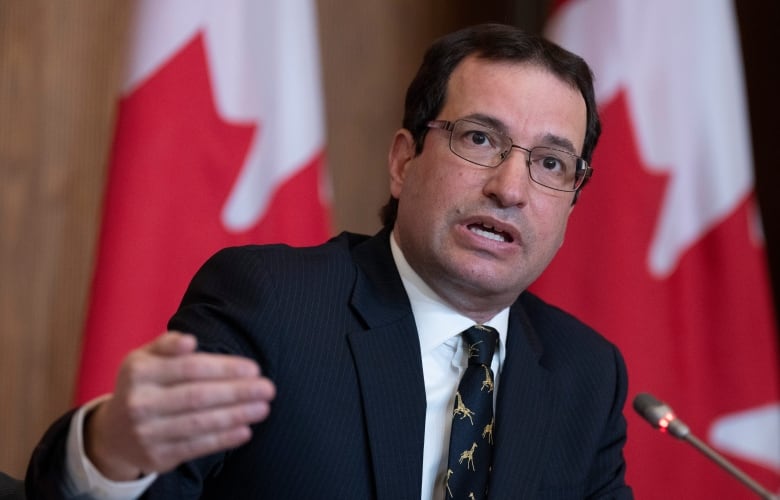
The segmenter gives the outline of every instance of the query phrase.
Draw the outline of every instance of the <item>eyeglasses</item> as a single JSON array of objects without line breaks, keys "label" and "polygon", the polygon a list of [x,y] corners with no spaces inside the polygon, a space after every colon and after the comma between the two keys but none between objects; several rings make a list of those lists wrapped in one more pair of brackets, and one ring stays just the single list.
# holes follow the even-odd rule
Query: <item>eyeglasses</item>
[{"label": "eyeglasses", "polygon": [[571,153],[554,148],[539,146],[528,149],[514,144],[510,137],[481,123],[465,119],[459,119],[453,122],[441,120],[430,121],[427,125],[429,128],[442,129],[450,132],[449,148],[455,155],[477,165],[492,168],[498,167],[509,155],[513,147],[527,152],[527,164],[530,177],[534,182],[554,190],[568,192],[575,192],[581,187],[586,179],[592,175],[592,169],[584,159]]}]

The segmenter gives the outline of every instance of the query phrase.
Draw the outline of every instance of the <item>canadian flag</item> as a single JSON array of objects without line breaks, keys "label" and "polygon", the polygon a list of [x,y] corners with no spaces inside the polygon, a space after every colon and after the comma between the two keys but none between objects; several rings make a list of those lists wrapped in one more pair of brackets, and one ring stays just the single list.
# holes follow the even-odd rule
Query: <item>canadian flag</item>
[{"label": "canadian flag", "polygon": [[324,170],[324,122],[320,82],[316,18],[313,0],[144,0],[135,2],[127,69],[120,98],[114,140],[110,160],[100,238],[84,340],[76,400],[82,402],[111,389],[120,359],[132,349],[161,333],[195,271],[215,250],[228,245],[275,242],[303,245],[322,242],[329,236],[329,193]]},{"label": "canadian flag", "polygon": [[[773,491],[780,491],[780,382],[777,339],[760,224],[754,200],[752,158],[735,12],[729,0],[656,0],[649,2],[614,0],[571,0],[556,7],[546,35],[586,59],[593,68],[604,132],[593,159],[594,175],[573,212],[565,244],[547,272],[534,286],[534,291],[576,314],[619,345],[629,366],[629,398],[647,391],[668,403],[697,435]],[[722,499],[753,498],[752,493],[686,444],[661,435],[628,409],[627,475],[638,499]]]}]

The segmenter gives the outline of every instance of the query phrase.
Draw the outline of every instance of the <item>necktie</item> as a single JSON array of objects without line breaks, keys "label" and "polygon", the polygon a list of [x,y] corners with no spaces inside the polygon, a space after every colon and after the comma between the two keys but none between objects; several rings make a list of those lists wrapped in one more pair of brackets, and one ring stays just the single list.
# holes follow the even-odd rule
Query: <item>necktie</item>
[{"label": "necktie", "polygon": [[476,324],[462,333],[468,352],[468,366],[461,379],[455,398],[445,489],[445,498],[450,499],[481,499],[486,497],[493,447],[493,374],[490,366],[498,338],[497,332],[492,328]]}]

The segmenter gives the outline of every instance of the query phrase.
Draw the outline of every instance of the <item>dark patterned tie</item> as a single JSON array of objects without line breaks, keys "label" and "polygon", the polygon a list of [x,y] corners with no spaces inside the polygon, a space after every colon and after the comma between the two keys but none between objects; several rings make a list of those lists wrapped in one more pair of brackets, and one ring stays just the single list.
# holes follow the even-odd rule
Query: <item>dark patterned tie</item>
[{"label": "dark patterned tie", "polygon": [[492,328],[480,325],[475,325],[462,333],[469,355],[467,368],[459,384],[455,399],[445,489],[445,499],[481,499],[486,497],[493,447],[493,373],[490,366],[498,338],[497,332]]}]

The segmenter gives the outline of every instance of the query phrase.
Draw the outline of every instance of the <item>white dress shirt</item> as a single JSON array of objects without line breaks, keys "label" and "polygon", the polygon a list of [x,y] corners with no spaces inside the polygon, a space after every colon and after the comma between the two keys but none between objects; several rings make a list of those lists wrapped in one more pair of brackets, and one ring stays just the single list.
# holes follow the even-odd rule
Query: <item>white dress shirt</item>
[{"label": "white dress shirt", "polygon": [[[444,498],[444,476],[446,472],[450,432],[455,393],[461,376],[467,365],[467,354],[459,334],[476,323],[454,310],[432,291],[409,265],[391,234],[391,251],[410,301],[419,336],[427,401],[424,443],[421,500]],[[117,482],[105,478],[88,459],[84,450],[83,423],[86,414],[98,403],[111,396],[104,396],[82,407],[72,419],[68,438],[66,464],[69,495],[87,494],[93,497],[114,500],[132,500],[141,496],[156,478],[156,473],[135,481]],[[495,328],[499,333],[498,355],[493,358],[492,367],[494,374],[494,398],[498,391],[499,378],[505,355],[505,346],[509,312],[508,307],[485,324]]]}]

